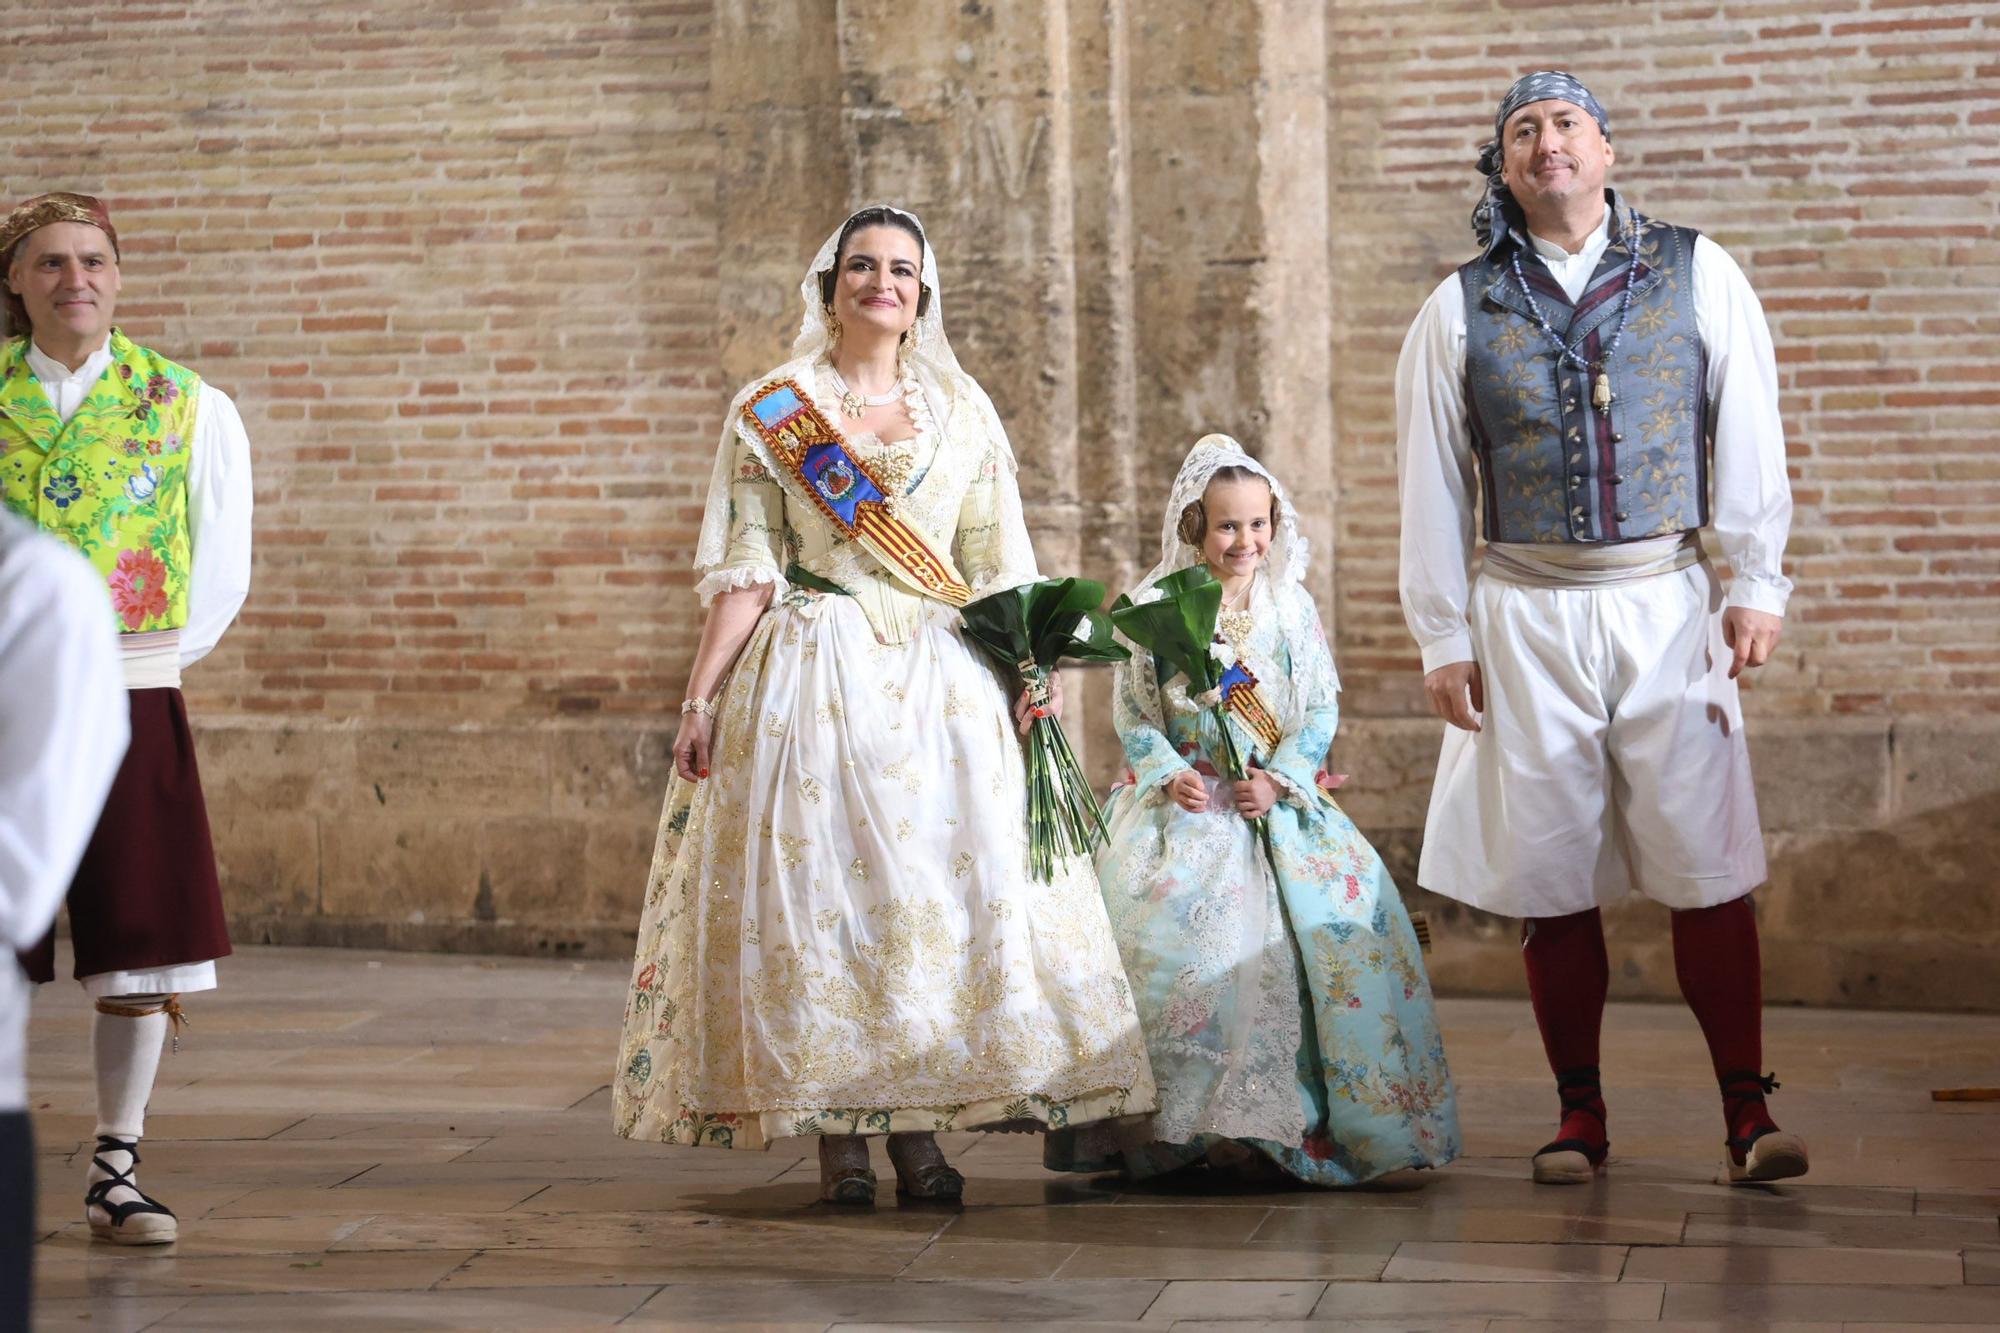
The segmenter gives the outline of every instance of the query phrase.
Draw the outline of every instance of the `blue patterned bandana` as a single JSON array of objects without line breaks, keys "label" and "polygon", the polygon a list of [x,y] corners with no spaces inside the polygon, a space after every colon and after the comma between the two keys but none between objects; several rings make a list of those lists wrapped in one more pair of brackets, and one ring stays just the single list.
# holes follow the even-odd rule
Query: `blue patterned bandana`
[{"label": "blue patterned bandana", "polygon": [[1495,117],[1493,138],[1481,147],[1476,169],[1488,179],[1486,188],[1471,217],[1472,228],[1482,250],[1491,250],[1504,230],[1500,220],[1511,197],[1502,179],[1501,135],[1508,119],[1524,106],[1544,100],[1561,100],[1577,105],[1592,115],[1606,141],[1612,137],[1607,114],[1592,93],[1572,75],[1561,71],[1535,71],[1517,80],[1501,100]]}]

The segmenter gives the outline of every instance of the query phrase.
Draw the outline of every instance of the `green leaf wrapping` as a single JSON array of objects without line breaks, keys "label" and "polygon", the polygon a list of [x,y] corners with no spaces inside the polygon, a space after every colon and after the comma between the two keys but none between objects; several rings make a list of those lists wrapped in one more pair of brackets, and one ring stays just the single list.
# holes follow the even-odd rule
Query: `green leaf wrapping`
[{"label": "green leaf wrapping", "polygon": [[[1033,693],[1061,660],[1116,661],[1129,657],[1129,651],[1115,641],[1110,620],[1099,608],[1106,593],[1103,584],[1073,577],[1026,584],[989,595],[962,607],[963,636],[1003,669],[1018,674]],[[1058,859],[1088,855],[1107,834],[1096,798],[1057,719],[1051,715],[1035,718],[1025,739],[1030,871],[1043,882],[1051,882]]]},{"label": "green leaf wrapping", "polygon": [[1222,668],[1211,653],[1222,596],[1221,586],[1206,565],[1194,565],[1159,579],[1153,586],[1161,596],[1138,604],[1123,595],[1111,607],[1110,618],[1116,630],[1147,650],[1161,664],[1188,677],[1191,694],[1202,694],[1218,687]]}]

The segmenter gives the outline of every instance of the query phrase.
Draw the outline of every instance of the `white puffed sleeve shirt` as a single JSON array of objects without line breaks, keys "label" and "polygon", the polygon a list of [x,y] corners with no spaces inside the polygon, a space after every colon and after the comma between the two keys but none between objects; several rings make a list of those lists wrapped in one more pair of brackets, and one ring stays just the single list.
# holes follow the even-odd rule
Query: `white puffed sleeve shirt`
[{"label": "white puffed sleeve shirt", "polygon": [[[1405,338],[1395,376],[1401,517],[1400,592],[1407,622],[1422,651],[1425,671],[1474,658],[1466,620],[1478,498],[1465,388],[1466,311],[1460,278],[1454,271],[1430,295]],[[1783,615],[1792,585],[1780,568],[1792,510],[1773,346],[1761,304],[1736,261],[1703,235],[1696,240],[1692,264],[1696,322],[1707,356],[1707,394],[1714,416],[1711,524],[1732,572],[1727,604]],[[1538,254],[1573,301],[1580,295],[1609,244],[1609,209],[1597,231],[1577,255],[1538,237],[1530,237]]]}]

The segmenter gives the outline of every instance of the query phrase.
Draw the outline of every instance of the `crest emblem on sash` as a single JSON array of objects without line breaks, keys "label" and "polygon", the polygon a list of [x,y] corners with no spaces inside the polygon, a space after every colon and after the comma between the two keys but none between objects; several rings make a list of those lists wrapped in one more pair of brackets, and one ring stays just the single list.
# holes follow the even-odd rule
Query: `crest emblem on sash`
[{"label": "crest emblem on sash", "polygon": [[819,472],[815,480],[815,487],[829,500],[838,504],[847,499],[853,491],[858,479],[854,471],[843,458],[835,456]]},{"label": "crest emblem on sash", "polygon": [[782,379],[770,382],[754,393],[742,408],[743,420],[770,455],[774,477],[790,496],[809,504],[844,537],[857,543],[915,588],[956,607],[970,600],[970,589],[945,553],[933,548],[923,534],[903,518],[882,479],[850,451],[846,440],[791,379]]}]

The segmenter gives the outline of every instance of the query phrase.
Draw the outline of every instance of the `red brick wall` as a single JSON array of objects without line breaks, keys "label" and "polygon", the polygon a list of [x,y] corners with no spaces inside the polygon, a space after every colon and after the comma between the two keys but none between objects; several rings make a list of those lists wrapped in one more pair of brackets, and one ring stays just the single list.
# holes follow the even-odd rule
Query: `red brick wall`
[{"label": "red brick wall", "polygon": [[[10,195],[69,185],[107,194],[128,239],[123,324],[236,395],[257,444],[260,546],[256,586],[241,625],[192,683],[201,713],[490,721],[605,712],[653,715],[674,702],[695,626],[679,594],[724,387],[714,356],[717,158],[707,119],[710,4],[548,3],[423,11],[384,0],[296,17],[260,6],[204,3],[174,9],[34,1],[9,9],[16,94],[0,112]],[[1620,156],[1613,178],[1645,210],[1700,227],[1736,254],[1765,298],[1779,348],[1798,506],[1790,567],[1799,586],[1784,655],[1755,682],[1762,713],[2000,711],[2000,320],[2000,15],[1991,4],[1377,5],[1333,0],[1331,15],[1340,653],[1354,714],[1413,712],[1415,656],[1395,605],[1391,369],[1402,331],[1429,286],[1466,252],[1472,150],[1498,89],[1538,64],[1575,68],[1610,107]]]},{"label": "red brick wall", "polygon": [[1796,511],[1787,567],[1797,586],[1780,659],[1755,677],[1750,707],[1759,714],[2000,712],[2000,213],[2000,8],[1990,3],[1914,4],[1898,0],[1744,3],[1585,4],[1473,3],[1392,6],[1336,0],[1331,9],[1337,413],[1340,431],[1340,649],[1352,710],[1413,712],[1416,657],[1396,604],[1392,368],[1403,331],[1429,288],[1470,252],[1466,217],[1478,185],[1470,164],[1500,91],[1522,71],[1547,66],[1575,71],[1609,109],[1618,156],[1611,179],[1640,210],[1703,230],[1737,257],[1764,299],[1778,351]]},{"label": "red brick wall", "polygon": [[258,511],[256,584],[241,622],[189,684],[197,714],[459,721],[603,712],[655,713],[677,696],[695,630],[680,593],[723,394],[713,356],[715,155],[706,122],[710,3],[419,4],[372,0],[337,6],[18,0],[7,8],[9,95],[0,111],[7,194],[73,187],[106,195],[125,239],[123,327],[190,365],[237,398],[255,445]]},{"label": "red brick wall", "polygon": [[[1202,313],[1146,326],[1138,385],[1069,384],[1066,393],[1176,393],[1196,374],[1251,433],[1264,413],[1228,315],[1270,254],[1174,249],[1240,207],[1271,143],[1230,98],[1250,27],[1200,31],[1136,0],[1073,0],[1063,86],[1015,85],[991,70],[1040,68],[1018,51],[913,39],[876,62],[930,100],[904,121],[873,106],[885,82],[840,74],[887,8],[809,0],[298,5],[18,0],[7,9],[8,98],[0,103],[0,192],[77,188],[108,195],[127,238],[124,326],[235,395],[256,445],[257,581],[239,626],[190,680],[225,885],[243,938],[618,952],[635,923],[681,684],[699,625],[687,565],[729,378],[781,353],[798,247],[765,235],[819,236],[842,196],[886,179],[931,181],[1005,262],[969,265],[956,316],[959,348],[1026,439],[1048,415],[1041,357],[1009,343],[1026,324],[980,317],[1066,264],[1012,264],[1013,217],[962,147],[1002,125],[1068,126],[1069,140],[1026,136],[1009,199],[1088,199],[1068,268],[1083,284],[1082,330],[1131,310],[1130,285],[1186,281]],[[1428,290],[1467,253],[1473,153],[1500,90],[1531,66],[1572,67],[1611,108],[1620,156],[1614,179],[1642,209],[1708,232],[1735,253],[1768,303],[1778,344],[1798,509],[1788,565],[1799,586],[1779,659],[1754,677],[1749,702],[1774,882],[1760,897],[1772,999],[1979,1004],[2000,930],[1991,882],[2000,710],[2000,10],[1990,3],[1550,4],[1520,0],[1400,5],[1327,0],[1330,215],[1295,219],[1328,239],[1337,469],[1337,623],[1347,807],[1409,884],[1437,732],[1418,712],[1418,660],[1396,606],[1392,367],[1401,336]],[[1519,976],[1507,932],[1438,905],[1443,986],[1504,987]],[[1622,987],[1673,992],[1658,924],[1638,919]],[[1144,119],[1138,181],[1122,198],[1099,133],[1122,113]],[[1109,410],[1077,447],[1177,453],[1172,437],[1123,439]],[[1068,498],[1035,509],[1046,550],[1077,549]],[[1115,79],[1102,45],[1126,43]]]}]

